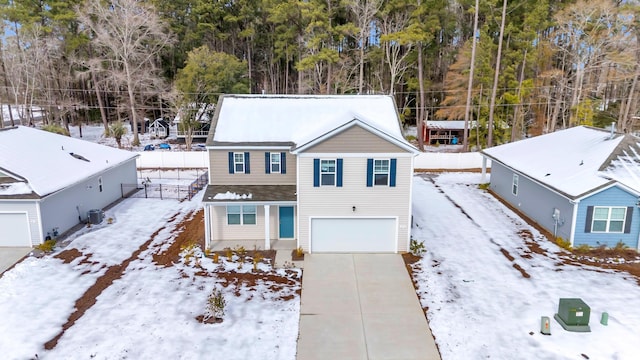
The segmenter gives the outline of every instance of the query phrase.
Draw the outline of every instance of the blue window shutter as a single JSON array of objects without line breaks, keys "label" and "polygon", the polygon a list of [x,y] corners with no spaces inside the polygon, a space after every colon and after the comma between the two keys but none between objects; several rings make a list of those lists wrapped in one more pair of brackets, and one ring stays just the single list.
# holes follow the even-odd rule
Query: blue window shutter
[{"label": "blue window shutter", "polygon": [[594,207],[592,206],[588,206],[587,209],[586,219],[585,228],[585,233],[590,233],[591,231],[591,229],[593,214]]},{"label": "blue window shutter", "polygon": [[627,209],[625,223],[624,233],[628,233],[627,234],[631,232],[631,226],[633,211],[633,207],[627,207]]},{"label": "blue window shutter", "polygon": [[265,172],[266,174],[270,174],[270,167],[271,169],[270,162],[270,152],[265,152]]},{"label": "blue window shutter", "polygon": [[396,167],[397,159],[391,159],[390,162],[390,182],[389,180],[390,187],[395,187],[396,185]]},{"label": "blue window shutter", "polygon": [[336,186],[338,187],[342,187],[343,185],[343,159],[339,158],[336,163]]},{"label": "blue window shutter", "polygon": [[228,154],[229,164],[229,174],[234,174],[234,154],[233,152],[229,152]]},{"label": "blue window shutter", "polygon": [[280,166],[281,174],[286,174],[286,154],[285,152],[281,152],[281,164]]},{"label": "blue window shutter", "polygon": [[249,152],[244,152],[244,160],[245,164],[244,165],[245,169],[244,169],[246,174],[250,174],[250,163]]},{"label": "blue window shutter", "polygon": [[313,186],[315,187],[319,187],[320,181],[320,160],[318,159],[314,159],[314,175]]},{"label": "blue window shutter", "polygon": [[367,169],[366,186],[368,187],[372,187],[373,185],[373,159],[367,159]]}]

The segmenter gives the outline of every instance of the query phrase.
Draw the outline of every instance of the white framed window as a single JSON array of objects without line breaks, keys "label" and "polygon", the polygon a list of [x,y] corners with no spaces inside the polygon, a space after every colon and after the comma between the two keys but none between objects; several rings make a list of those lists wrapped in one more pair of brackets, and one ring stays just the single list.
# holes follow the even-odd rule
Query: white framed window
[{"label": "white framed window", "polygon": [[234,166],[234,172],[237,173],[243,173],[245,172],[244,153],[235,153],[233,154]]},{"label": "white framed window", "polygon": [[374,186],[389,186],[390,166],[390,161],[387,159],[382,160],[374,159],[373,175],[374,179]]},{"label": "white framed window", "polygon": [[229,205],[226,207],[227,215],[227,225],[256,225],[257,221],[257,209],[256,205]]},{"label": "white framed window", "polygon": [[281,154],[279,153],[271,153],[270,156],[270,172],[273,173],[280,173],[281,171]]},{"label": "white framed window", "polygon": [[624,232],[627,207],[594,207],[591,231],[594,232],[601,232],[620,233]]},{"label": "white framed window", "polygon": [[320,185],[325,186],[336,186],[336,162],[335,158],[330,160],[320,160]]},{"label": "white framed window", "polygon": [[516,196],[518,195],[519,185],[519,175],[515,174],[513,174],[512,187],[512,193],[515,197]]}]

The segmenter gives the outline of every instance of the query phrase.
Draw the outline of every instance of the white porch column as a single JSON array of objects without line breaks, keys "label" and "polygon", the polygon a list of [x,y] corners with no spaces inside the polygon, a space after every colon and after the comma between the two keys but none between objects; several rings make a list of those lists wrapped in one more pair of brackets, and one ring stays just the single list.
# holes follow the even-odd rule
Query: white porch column
[{"label": "white porch column", "polygon": [[264,205],[264,218],[265,224],[264,228],[265,230],[265,250],[270,250],[270,205]]},{"label": "white porch column", "polygon": [[211,215],[210,206],[211,205],[207,204],[204,206],[204,210],[205,232],[205,249],[207,249],[210,247],[211,239]]},{"label": "white porch column", "polygon": [[486,177],[487,163],[487,159],[484,155],[482,158],[482,171],[481,182],[482,184],[486,183]]}]

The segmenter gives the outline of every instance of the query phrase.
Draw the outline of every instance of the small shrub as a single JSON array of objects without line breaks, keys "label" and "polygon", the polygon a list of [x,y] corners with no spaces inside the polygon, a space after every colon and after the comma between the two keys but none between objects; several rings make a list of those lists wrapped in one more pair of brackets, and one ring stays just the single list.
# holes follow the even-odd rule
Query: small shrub
[{"label": "small shrub", "polygon": [[189,241],[180,247],[181,253],[183,253],[184,258],[185,262],[186,265],[190,265],[191,259],[195,259],[196,265],[199,265],[199,260],[196,256],[196,252],[199,247],[195,242],[196,241]]},{"label": "small shrub", "polygon": [[218,253],[214,253],[213,256],[213,262],[217,264],[218,262],[219,264],[219,255]]},{"label": "small shrub", "polygon": [[43,243],[36,246],[36,248],[44,252],[49,253],[47,252],[52,252],[55,246],[56,242],[56,240],[50,239],[51,240],[47,240]]},{"label": "small shrub", "polygon": [[490,183],[482,183],[484,184],[479,184],[478,187],[479,189],[484,190],[488,190],[490,186]]},{"label": "small shrub", "polygon": [[297,249],[296,247],[295,253],[297,257],[302,257],[304,255],[304,251],[302,247],[298,247]]},{"label": "small shrub", "polygon": [[438,147],[440,146],[440,143],[436,141],[433,146],[437,148]]},{"label": "small shrub", "polygon": [[426,250],[425,246],[423,241],[418,241],[412,238],[410,242],[410,251],[413,255],[418,256],[422,256]]},{"label": "small shrub", "polygon": [[561,237],[557,237],[556,240],[556,244],[562,248],[570,251],[572,248],[570,241],[566,240]]},{"label": "small shrub", "polygon": [[577,253],[583,254],[588,253],[591,249],[592,248],[588,245],[586,244],[582,244],[574,248],[574,251]]},{"label": "small shrub", "polygon": [[226,256],[228,261],[231,262],[233,261],[233,251],[232,249],[227,247],[227,248],[224,249],[225,253]]},{"label": "small shrub", "polygon": [[412,135],[409,135],[405,136],[405,139],[408,141],[415,141],[417,139],[416,136]]},{"label": "small shrub", "polygon": [[107,220],[107,224],[113,224],[114,220],[112,217],[109,217]]},{"label": "small shrub", "polygon": [[245,257],[247,252],[245,248],[242,246],[240,246],[235,249],[237,250],[235,250],[239,257],[240,257],[241,261],[244,260]]},{"label": "small shrub", "polygon": [[257,271],[257,267],[258,263],[265,257],[259,252],[255,252],[253,258],[253,270],[256,271]]},{"label": "small shrub", "polygon": [[226,301],[224,295],[220,289],[214,289],[209,296],[207,301],[207,305],[205,313],[205,318],[207,319],[213,317],[217,319],[222,319],[225,314]]}]

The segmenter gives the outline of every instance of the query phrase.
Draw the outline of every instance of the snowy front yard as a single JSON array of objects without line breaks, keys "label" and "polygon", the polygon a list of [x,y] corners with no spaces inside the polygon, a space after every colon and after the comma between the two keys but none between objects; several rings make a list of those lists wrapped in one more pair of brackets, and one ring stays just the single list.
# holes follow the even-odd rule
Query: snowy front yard
[{"label": "snowy front yard", "polygon": [[[41,359],[187,359],[210,358],[241,359],[295,359],[299,315],[300,270],[273,270],[265,264],[258,264],[264,275],[251,275],[252,263],[245,263],[241,269],[238,261],[213,263],[212,258],[184,259],[173,261],[170,253],[179,253],[180,249],[175,246],[186,223],[202,220],[195,215],[201,200],[197,197],[190,201],[143,199],[128,199],[106,212],[106,218],[112,217],[115,221],[110,226],[105,223],[93,228],[81,230],[64,250],[40,259],[28,258],[0,277],[0,347],[3,359],[28,359],[37,356]],[[226,301],[224,322],[204,325],[195,318],[205,313],[208,297],[214,288],[222,290]]]},{"label": "snowy front yard", "polygon": [[[628,274],[584,265],[566,265],[558,247],[548,241],[536,230],[486,192],[478,189],[480,174],[453,173],[433,176],[433,181],[415,176],[413,195],[414,219],[413,238],[424,241],[427,251],[423,258],[414,265],[414,275],[423,307],[428,308],[428,319],[443,359],[638,359],[637,338],[640,333],[640,288],[636,279]],[[582,298],[591,308],[590,333],[566,332],[552,317],[557,311],[559,298]],[[549,316],[551,320],[551,337],[540,334],[540,316]],[[609,312],[608,326],[600,325],[602,312]]]}]

